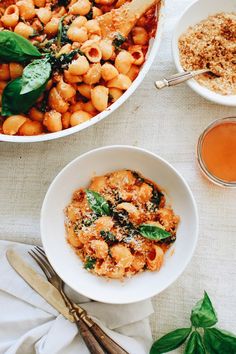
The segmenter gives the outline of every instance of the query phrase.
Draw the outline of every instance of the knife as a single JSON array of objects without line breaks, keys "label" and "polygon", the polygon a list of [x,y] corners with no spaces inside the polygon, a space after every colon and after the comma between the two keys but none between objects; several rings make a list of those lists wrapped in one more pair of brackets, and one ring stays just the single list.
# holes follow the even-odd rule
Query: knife
[{"label": "knife", "polygon": [[9,263],[14,269],[30,286],[32,288],[38,293],[52,306],[60,313],[65,317],[72,322],[74,322],[74,317],[70,314],[68,309],[63,300],[59,291],[50,283],[42,276],[35,271],[32,267],[23,260],[21,256],[16,252],[12,249],[7,249],[6,256]]},{"label": "knife", "polygon": [[[72,322],[76,322],[82,336],[91,353],[101,353],[106,354],[102,347],[106,348],[106,353],[125,354],[129,353],[126,351],[115,342],[95,323],[90,319],[88,317],[90,323],[92,321],[92,325],[87,326],[85,319],[80,320],[70,314],[69,310],[60,292],[54,286],[35,271],[30,265],[25,262],[19,254],[12,249],[7,249],[6,254],[9,263],[20,276],[38,293],[59,312],[69,320]],[[77,310],[78,315],[85,312],[82,308],[73,303],[73,307],[78,309]]]}]

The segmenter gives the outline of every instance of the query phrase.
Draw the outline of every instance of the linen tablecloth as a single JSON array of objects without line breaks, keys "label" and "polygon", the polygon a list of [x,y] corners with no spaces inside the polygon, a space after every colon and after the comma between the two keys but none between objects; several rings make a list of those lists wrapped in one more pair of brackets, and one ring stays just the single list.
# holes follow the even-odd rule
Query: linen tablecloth
[{"label": "linen tablecloth", "polygon": [[36,244],[40,243],[39,221],[41,204],[48,187],[53,178],[66,164],[79,155],[93,148],[113,144],[128,144],[143,147],[158,154],[169,161],[185,177],[193,192],[198,205],[200,217],[200,229],[198,245],[194,257],[182,276],[169,288],[153,299],[155,314],[152,318],[152,328],[154,338],[180,326],[187,326],[190,309],[203,294],[204,289],[208,292],[218,312],[221,327],[236,332],[236,298],[235,294],[236,282],[236,190],[226,190],[209,183],[199,172],[196,162],[195,153],[197,138],[202,131],[212,120],[222,117],[236,115],[236,109],[210,103],[197,95],[186,84],[157,92],[153,84],[153,80],[175,72],[171,51],[171,40],[174,27],[183,10],[193,0],[166,0],[166,15],[165,28],[161,46],[158,52],[153,66],[140,87],[122,107],[106,119],[94,126],[75,135],[55,141],[32,144],[22,144],[0,143],[0,152],[1,169],[0,178],[0,208],[1,212],[0,229],[0,238],[3,239]]}]

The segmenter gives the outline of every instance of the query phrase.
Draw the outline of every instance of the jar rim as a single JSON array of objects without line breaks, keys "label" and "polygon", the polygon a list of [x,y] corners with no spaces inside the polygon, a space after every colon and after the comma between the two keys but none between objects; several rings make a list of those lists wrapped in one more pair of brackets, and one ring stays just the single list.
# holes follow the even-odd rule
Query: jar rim
[{"label": "jar rim", "polygon": [[207,178],[212,182],[219,186],[224,187],[232,188],[236,188],[236,181],[227,181],[220,178],[211,173],[207,167],[202,157],[202,147],[204,139],[208,132],[212,130],[215,127],[222,124],[223,123],[232,123],[230,122],[236,123],[236,116],[231,116],[233,117],[228,117],[217,119],[210,123],[203,131],[200,135],[198,139],[197,148],[197,159],[200,169]]}]

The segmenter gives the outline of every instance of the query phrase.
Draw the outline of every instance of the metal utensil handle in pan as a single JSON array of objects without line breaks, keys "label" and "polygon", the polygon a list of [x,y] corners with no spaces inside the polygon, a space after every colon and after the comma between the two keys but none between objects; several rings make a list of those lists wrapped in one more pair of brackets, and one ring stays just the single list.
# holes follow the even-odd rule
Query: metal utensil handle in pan
[{"label": "metal utensil handle in pan", "polygon": [[199,70],[188,72],[184,72],[175,74],[161,80],[156,81],[155,84],[156,88],[159,89],[166,87],[174,86],[186,81],[198,75],[205,73],[209,71],[208,69],[201,69],[203,70]]}]

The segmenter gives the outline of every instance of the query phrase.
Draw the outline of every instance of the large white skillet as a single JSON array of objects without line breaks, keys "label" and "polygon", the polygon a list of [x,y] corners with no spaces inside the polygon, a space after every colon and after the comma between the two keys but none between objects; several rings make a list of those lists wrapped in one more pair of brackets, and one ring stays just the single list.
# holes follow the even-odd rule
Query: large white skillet
[{"label": "large white skillet", "polygon": [[8,135],[0,134],[0,141],[16,142],[17,143],[37,142],[51,140],[70,135],[80,131],[89,127],[97,123],[103,119],[107,117],[126,101],[128,99],[141,83],[149,70],[152,64],[160,44],[163,27],[164,19],[164,0],[162,0],[162,4],[160,9],[159,16],[157,24],[157,30],[156,35],[154,39],[150,41],[149,51],[148,51],[145,62],[138,76],[134,81],[130,87],[119,99],[105,110],[90,120],[81,124],[77,126],[73,127],[57,132],[34,136],[12,136]]}]

